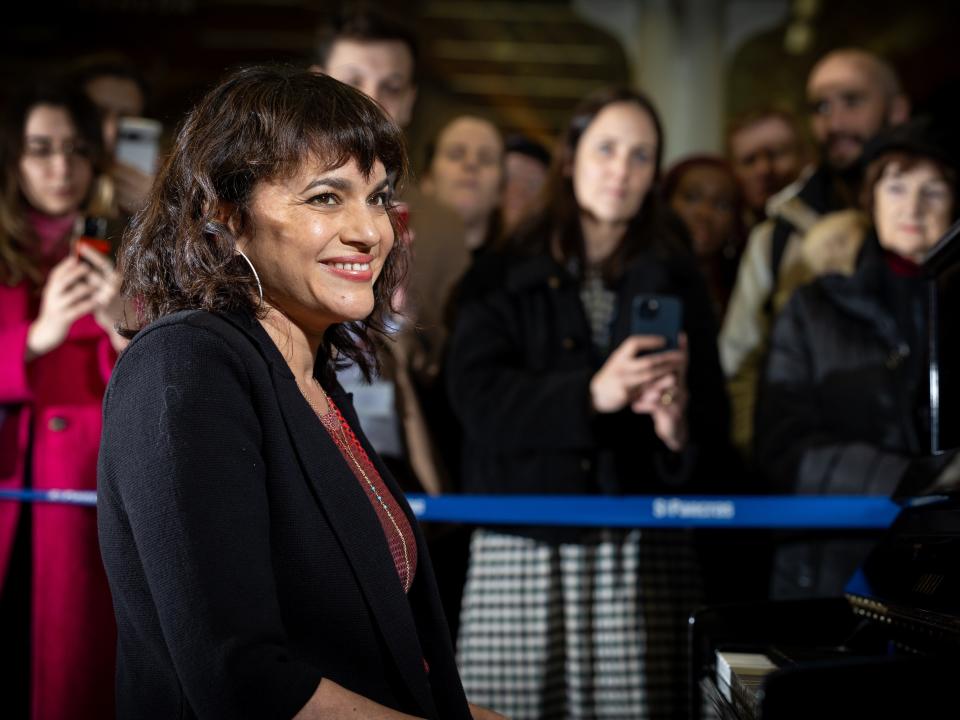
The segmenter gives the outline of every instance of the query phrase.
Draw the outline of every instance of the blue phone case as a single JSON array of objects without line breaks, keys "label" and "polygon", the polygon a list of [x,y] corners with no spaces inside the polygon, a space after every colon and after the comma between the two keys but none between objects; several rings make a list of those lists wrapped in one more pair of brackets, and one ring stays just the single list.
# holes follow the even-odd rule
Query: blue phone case
[{"label": "blue phone case", "polygon": [[662,350],[670,350],[679,348],[679,337],[682,327],[682,303],[680,299],[674,296],[664,295],[642,295],[634,297],[632,305],[631,335],[647,335],[664,337],[667,343]]}]

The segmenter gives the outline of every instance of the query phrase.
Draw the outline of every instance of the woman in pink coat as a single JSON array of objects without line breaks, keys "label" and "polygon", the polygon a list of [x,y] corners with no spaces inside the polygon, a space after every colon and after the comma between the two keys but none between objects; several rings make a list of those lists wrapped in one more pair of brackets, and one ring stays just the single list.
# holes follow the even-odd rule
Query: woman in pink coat
[{"label": "woman in pink coat", "polygon": [[[32,88],[5,109],[0,145],[0,481],[0,488],[95,490],[102,396],[117,354],[125,342],[113,329],[123,312],[111,259],[82,243],[72,249],[75,224],[88,199],[103,151],[96,109],[78,93],[58,88]],[[26,717],[29,704],[31,718],[98,718],[112,716],[115,633],[111,602],[98,551],[94,508],[48,504],[28,505],[0,501],[0,657],[8,672],[0,674],[5,717]]]}]

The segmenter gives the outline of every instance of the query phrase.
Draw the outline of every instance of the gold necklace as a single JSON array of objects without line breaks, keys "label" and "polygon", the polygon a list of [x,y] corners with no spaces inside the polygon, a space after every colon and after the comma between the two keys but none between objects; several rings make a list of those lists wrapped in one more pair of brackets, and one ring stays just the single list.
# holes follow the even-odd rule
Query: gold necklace
[{"label": "gold necklace", "polygon": [[[405,574],[404,588],[407,592],[412,585],[411,568],[406,541],[402,532],[388,505],[355,456],[342,425],[339,413],[337,413],[336,423],[340,438],[351,460],[385,513],[396,532],[401,544],[403,553]],[[323,396],[328,408],[328,412],[332,411],[334,407],[324,389],[317,379],[313,378],[314,383]],[[310,399],[300,386],[301,391],[310,406],[319,417],[323,415]]]}]

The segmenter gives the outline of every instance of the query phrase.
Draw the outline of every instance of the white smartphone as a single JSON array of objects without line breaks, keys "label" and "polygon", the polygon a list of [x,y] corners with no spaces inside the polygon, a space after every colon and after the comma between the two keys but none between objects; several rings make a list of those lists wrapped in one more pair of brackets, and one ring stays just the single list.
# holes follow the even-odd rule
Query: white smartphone
[{"label": "white smartphone", "polygon": [[115,150],[115,159],[119,162],[135,167],[147,174],[152,176],[156,173],[159,148],[159,141],[162,130],[162,124],[158,121],[152,119],[136,117],[121,117],[118,122],[118,132]]}]

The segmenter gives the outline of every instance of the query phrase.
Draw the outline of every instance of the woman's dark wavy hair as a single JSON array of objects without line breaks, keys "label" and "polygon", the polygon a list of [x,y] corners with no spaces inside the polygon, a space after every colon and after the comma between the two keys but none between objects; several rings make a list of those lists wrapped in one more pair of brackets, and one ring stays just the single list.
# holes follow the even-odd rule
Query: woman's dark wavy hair
[{"label": "woman's dark wavy hair", "polygon": [[606,281],[612,284],[619,278],[630,261],[642,252],[650,250],[660,255],[689,254],[686,243],[664,210],[659,192],[664,138],[661,121],[652,101],[644,94],[629,89],[615,88],[597,91],[583,100],[575,110],[555,150],[550,174],[541,199],[541,208],[507,241],[506,246],[514,251],[524,253],[558,253],[560,262],[575,261],[582,272],[586,265],[586,254],[581,226],[582,211],[574,193],[572,173],[577,147],[584,133],[602,111],[610,105],[620,103],[635,103],[651,118],[657,135],[654,180],[637,214],[629,220],[622,242],[603,264],[601,270]]},{"label": "woman's dark wavy hair", "polygon": [[70,117],[78,135],[86,145],[86,156],[91,162],[94,180],[91,184],[91,193],[98,173],[103,170],[105,160],[99,114],[93,103],[79,90],[55,78],[31,83],[15,90],[11,99],[0,115],[0,282],[13,286],[25,280],[38,289],[43,281],[37,254],[37,240],[25,216],[29,206],[21,188],[19,164],[24,150],[24,130],[31,111],[42,104],[65,110]]},{"label": "woman's dark wavy hair", "polygon": [[[184,120],[171,152],[158,175],[146,206],[138,213],[124,237],[117,257],[125,294],[133,299],[138,311],[137,326],[123,331],[129,336],[155,319],[185,309],[243,312],[262,317],[257,284],[249,266],[237,252],[235,236],[220,219],[226,207],[238,232],[250,226],[249,205],[257,183],[294,174],[308,158],[316,158],[330,170],[353,160],[367,176],[378,159],[398,187],[407,175],[407,159],[401,132],[375,102],[356,90],[329,77],[298,68],[257,66],[236,71],[206,95]],[[397,239],[374,286],[375,308],[364,321],[335,324],[324,333],[324,351],[329,358],[354,360],[367,375],[377,367],[373,346],[375,334],[384,332],[384,318],[394,292],[405,275],[409,255],[395,208],[387,209]]]}]

